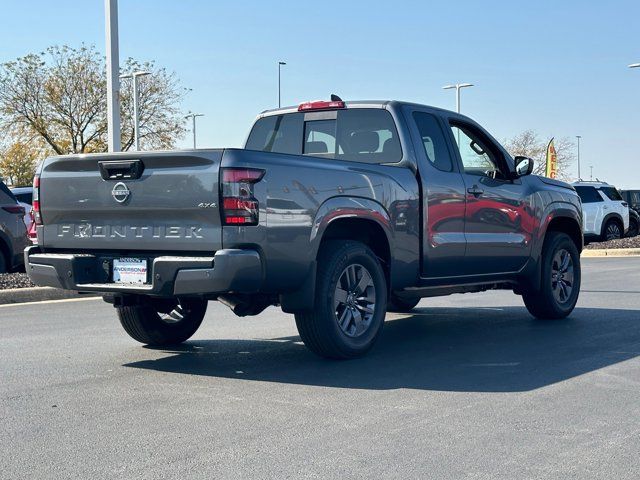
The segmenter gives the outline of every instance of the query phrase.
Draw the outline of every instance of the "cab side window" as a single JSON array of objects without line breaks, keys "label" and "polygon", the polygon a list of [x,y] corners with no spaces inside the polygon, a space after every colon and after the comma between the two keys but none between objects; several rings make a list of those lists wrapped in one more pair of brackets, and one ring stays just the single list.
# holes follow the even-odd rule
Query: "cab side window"
[{"label": "cab side window", "polygon": [[419,132],[427,160],[437,169],[446,172],[453,172],[453,166],[449,151],[447,148],[445,138],[441,128],[435,116],[424,112],[414,112],[413,117]]},{"label": "cab side window", "polygon": [[497,154],[491,150],[489,142],[480,135],[464,124],[451,124],[451,129],[454,139],[459,151],[464,171],[466,174],[490,177],[494,179],[501,179],[506,178],[500,164]]}]

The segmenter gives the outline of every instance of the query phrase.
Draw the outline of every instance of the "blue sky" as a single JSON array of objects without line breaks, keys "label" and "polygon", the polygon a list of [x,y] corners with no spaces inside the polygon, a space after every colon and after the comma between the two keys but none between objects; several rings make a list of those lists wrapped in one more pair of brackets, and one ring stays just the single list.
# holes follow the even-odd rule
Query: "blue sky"
[{"label": "blue sky", "polygon": [[[152,59],[176,72],[184,86],[194,89],[185,100],[185,109],[207,114],[198,122],[198,143],[200,147],[240,146],[257,112],[277,105],[277,61],[281,59],[289,64],[283,68],[283,104],[294,104],[336,93],[345,99],[401,99],[455,109],[454,94],[440,87],[452,82],[472,82],[477,86],[463,91],[462,111],[480,122],[500,140],[527,129],[535,129],[544,138],[581,135],[582,177],[588,177],[588,165],[594,165],[594,175],[624,188],[640,188],[640,155],[637,144],[640,137],[640,69],[627,69],[627,64],[640,61],[640,1],[589,2],[568,0],[527,2],[459,0],[455,2],[436,1],[286,1],[119,0],[121,59],[131,56],[141,60]],[[54,44],[95,44],[100,51],[104,51],[104,6],[102,0],[4,1],[0,18],[0,63]],[[189,146],[189,136],[179,146]]]}]

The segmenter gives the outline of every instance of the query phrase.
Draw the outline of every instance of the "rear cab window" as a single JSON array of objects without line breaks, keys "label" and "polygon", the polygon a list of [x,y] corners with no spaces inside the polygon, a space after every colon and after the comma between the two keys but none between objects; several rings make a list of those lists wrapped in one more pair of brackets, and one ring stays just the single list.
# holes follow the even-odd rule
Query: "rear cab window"
[{"label": "rear cab window", "polygon": [[378,108],[349,108],[345,109],[266,116],[257,120],[250,134],[246,144],[247,149],[309,156],[375,164],[399,162],[402,158],[402,151],[398,134],[393,118],[387,110]]}]

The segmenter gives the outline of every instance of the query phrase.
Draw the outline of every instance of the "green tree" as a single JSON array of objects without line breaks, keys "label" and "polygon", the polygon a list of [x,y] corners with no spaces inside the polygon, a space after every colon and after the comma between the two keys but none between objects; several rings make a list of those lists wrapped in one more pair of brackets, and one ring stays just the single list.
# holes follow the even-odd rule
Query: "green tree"
[{"label": "green tree", "polygon": [[17,141],[0,151],[0,172],[5,180],[11,185],[20,186],[31,185],[35,171],[41,155],[41,151],[34,147],[34,142]]}]

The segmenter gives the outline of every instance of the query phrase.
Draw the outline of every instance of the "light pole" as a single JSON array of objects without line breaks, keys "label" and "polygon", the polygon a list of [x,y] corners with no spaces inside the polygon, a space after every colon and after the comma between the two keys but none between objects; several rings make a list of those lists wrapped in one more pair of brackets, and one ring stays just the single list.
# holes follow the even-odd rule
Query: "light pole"
[{"label": "light pole", "polygon": [[144,71],[137,71],[130,74],[120,76],[121,79],[128,78],[132,79],[133,102],[134,130],[134,140],[135,150],[138,151],[140,150],[139,145],[139,115],[138,108],[139,98],[138,85],[137,81],[138,77],[143,76],[150,75],[150,72]]},{"label": "light pole", "polygon": [[462,83],[460,84],[453,84],[444,86],[443,89],[447,90],[450,89],[455,89],[456,91],[456,109],[457,113],[460,113],[460,91],[463,87],[464,88],[475,86],[473,84],[469,83]]},{"label": "light pole", "polygon": [[287,62],[279,61],[278,64],[278,108],[282,107],[281,106],[281,67],[287,64],[285,63]]},{"label": "light pole", "polygon": [[580,165],[580,139],[583,138],[579,135],[576,135],[577,141],[577,156],[578,176],[578,180],[582,179],[581,178]]},{"label": "light pole", "polygon": [[107,93],[107,125],[108,147],[108,152],[117,152],[121,150],[120,111],[119,92],[119,77],[118,22],[118,15],[117,0],[105,0],[105,24],[106,46]]},{"label": "light pole", "polygon": [[636,63],[628,65],[629,68],[638,68],[640,67],[640,63]]},{"label": "light pole", "polygon": [[191,118],[192,120],[192,126],[193,144],[193,148],[196,149],[196,118],[199,117],[204,116],[204,114],[201,114],[191,113],[187,115],[186,114],[185,118]]}]

